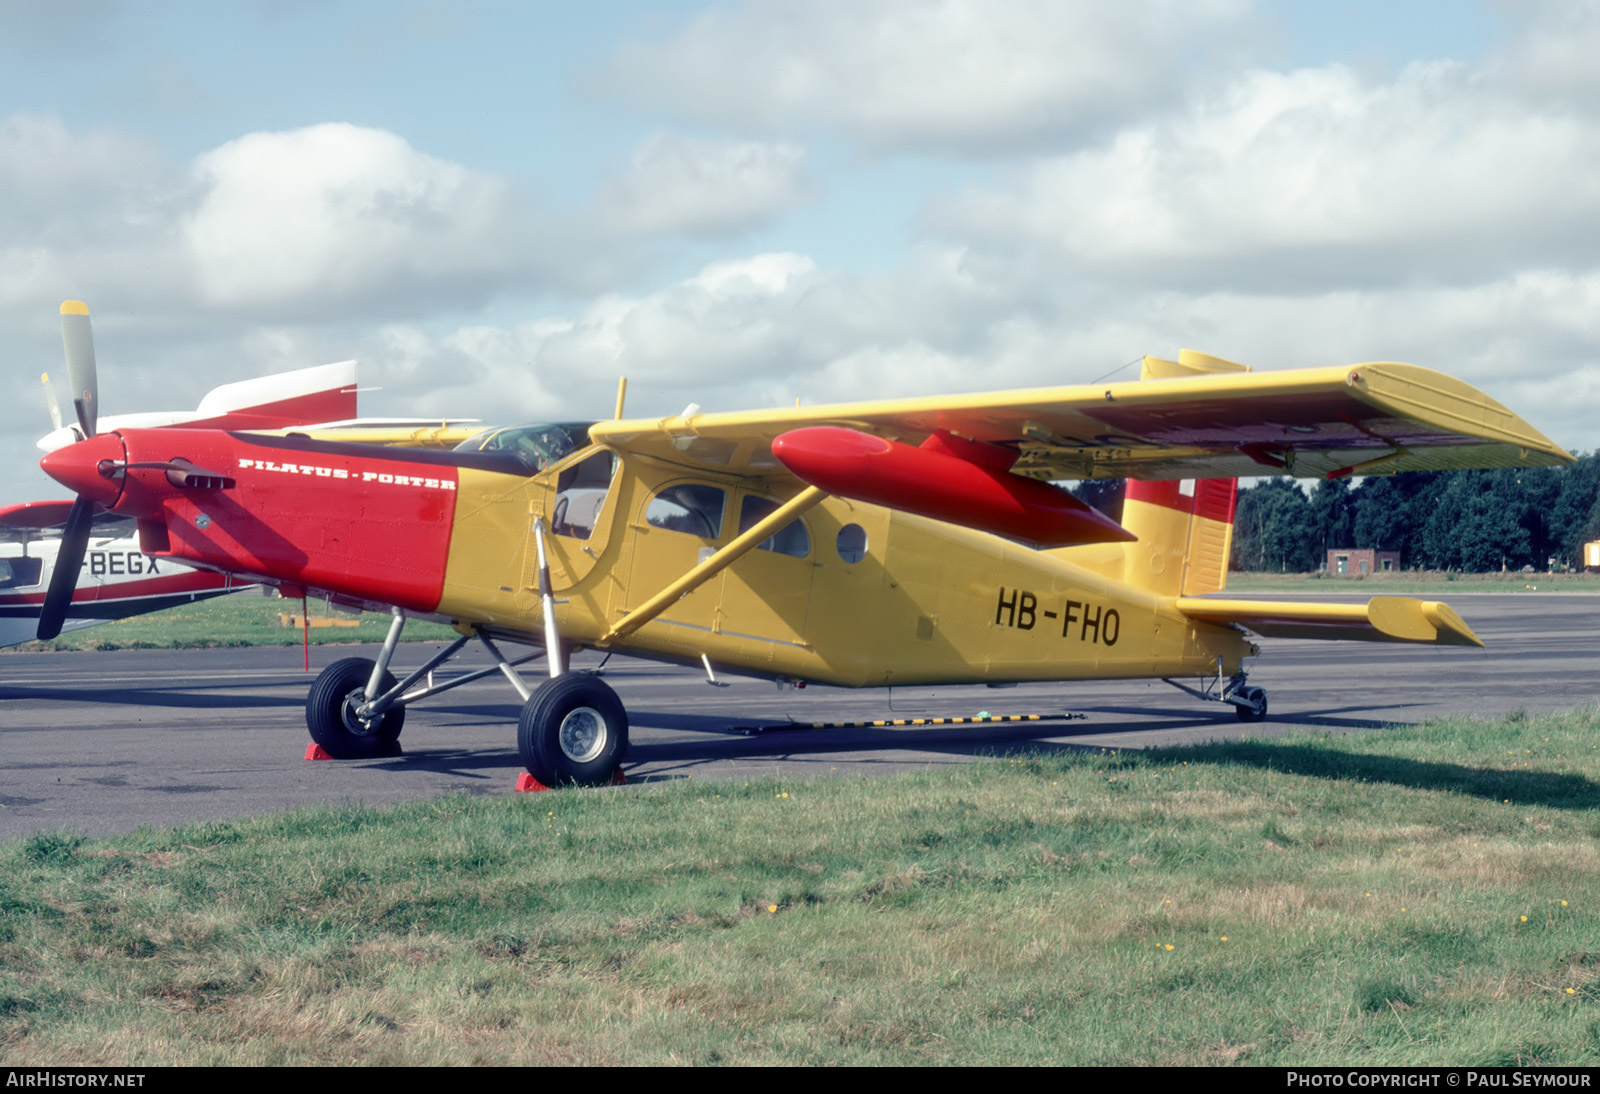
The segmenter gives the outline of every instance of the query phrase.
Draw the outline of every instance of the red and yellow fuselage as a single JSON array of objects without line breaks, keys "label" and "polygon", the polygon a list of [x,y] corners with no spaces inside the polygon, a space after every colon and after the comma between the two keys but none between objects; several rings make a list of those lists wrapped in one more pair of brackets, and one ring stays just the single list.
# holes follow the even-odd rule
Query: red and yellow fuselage
[{"label": "red and yellow fuselage", "polygon": [[[801,531],[784,533],[782,549],[752,549],[623,639],[607,640],[615,625],[738,535],[741,515],[782,501],[798,488],[593,446],[532,474],[487,454],[415,451],[218,431],[165,428],[109,433],[46,457],[45,470],[108,508],[137,517],[144,552],[244,578],[323,592],[348,603],[385,607],[538,642],[543,638],[532,526],[544,521],[562,640],[679,661],[709,660],[722,667],[764,675],[853,686],[1199,675],[1234,671],[1254,649],[1234,627],[1192,620],[1174,606],[1182,592],[1128,579],[1155,544],[1129,543],[1040,552],[989,534],[833,495],[797,518]],[[178,489],[161,470],[130,467],[109,478],[98,470],[108,462],[153,463],[182,459],[232,480],[226,489]],[[718,514],[689,529],[660,517],[661,497],[719,496]],[[587,491],[571,487],[582,466],[610,468]],[[1180,561],[1191,543],[1173,543]],[[581,525],[569,512],[587,506]]]}]

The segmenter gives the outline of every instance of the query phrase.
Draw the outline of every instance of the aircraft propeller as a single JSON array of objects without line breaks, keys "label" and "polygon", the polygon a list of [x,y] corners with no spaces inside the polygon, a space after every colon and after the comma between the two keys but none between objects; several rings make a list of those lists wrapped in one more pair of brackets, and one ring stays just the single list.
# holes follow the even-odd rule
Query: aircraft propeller
[{"label": "aircraft propeller", "polygon": [[48,454],[41,463],[47,472],[74,489],[77,495],[64,525],[54,569],[42,608],[36,637],[45,641],[58,635],[70,607],[90,537],[97,507],[111,508],[123,499],[128,470],[164,470],[167,485],[180,490],[221,490],[235,487],[234,478],[202,468],[180,458],[163,461],[128,461],[122,440],[115,432],[97,436],[97,374],[88,306],[79,301],[66,301],[60,308],[64,352],[74,393],[73,401],[83,439]]},{"label": "aircraft propeller", "polygon": [[[41,611],[37,634],[40,640],[52,639],[59,634],[74,593],[92,529],[95,501],[80,491],[66,520],[49,587]],[[81,301],[66,301],[60,308],[64,352],[74,395],[73,402],[85,440],[94,438],[97,413],[97,377],[88,307]],[[52,416],[59,421],[59,411],[51,399]]]},{"label": "aircraft propeller", "polygon": [[60,308],[64,351],[73,393],[73,403],[85,440],[96,436],[97,406],[97,374],[88,307],[82,301],[66,301]]}]

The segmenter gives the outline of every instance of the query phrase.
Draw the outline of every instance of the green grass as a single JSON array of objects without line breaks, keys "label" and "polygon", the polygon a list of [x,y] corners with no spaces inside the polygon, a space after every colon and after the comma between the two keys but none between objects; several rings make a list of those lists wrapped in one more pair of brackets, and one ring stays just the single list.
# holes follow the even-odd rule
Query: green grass
[{"label": "green grass", "polygon": [[1579,572],[1554,574],[1548,573],[1525,574],[1507,573],[1470,574],[1447,572],[1404,571],[1390,574],[1331,576],[1323,573],[1281,574],[1229,572],[1226,590],[1231,593],[1249,593],[1286,592],[1366,596],[1422,594],[1437,597],[1475,593],[1499,592],[1510,593],[1531,591],[1600,594],[1600,574]]},{"label": "green grass", "polygon": [[90,842],[61,832],[0,846],[0,1063],[21,1064],[665,1064],[1044,1064],[1480,1064],[1600,1062],[1600,710],[1483,723],[1460,720],[1358,735],[1307,735],[1144,752],[1093,751],[1030,755],[889,778],[665,782],[631,788],[486,798],[451,796],[385,810],[330,808]]},{"label": "green grass", "polygon": [[[301,601],[267,597],[253,590],[194,603],[68,633],[48,642],[32,642],[13,648],[18,651],[63,650],[109,650],[135,648],[190,648],[301,645]],[[309,633],[312,644],[383,641],[391,618],[374,612],[360,615],[360,626],[312,628]],[[448,640],[458,636],[451,628],[427,622],[409,621],[403,635],[406,641]],[[335,619],[350,620],[357,617],[328,612],[322,603],[313,600],[309,608],[312,619],[331,614]],[[283,626],[279,615],[293,615],[293,626]]]}]

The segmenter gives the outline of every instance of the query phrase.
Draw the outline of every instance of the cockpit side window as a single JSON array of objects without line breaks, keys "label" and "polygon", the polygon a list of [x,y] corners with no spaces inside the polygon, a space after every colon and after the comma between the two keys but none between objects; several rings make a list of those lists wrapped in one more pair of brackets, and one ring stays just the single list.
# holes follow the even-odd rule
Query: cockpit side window
[{"label": "cockpit side window", "polygon": [[554,464],[586,443],[588,423],[540,423],[513,427],[498,427],[480,431],[455,447],[458,452],[499,453],[515,459],[528,473],[536,473]]},{"label": "cockpit side window", "polygon": [[[807,557],[810,549],[809,536],[804,524],[797,519],[785,525],[759,545],[758,549],[799,558]],[[741,534],[769,515],[779,507],[779,503],[771,499],[746,494],[741,502],[739,530]]]},{"label": "cockpit side window", "polygon": [[559,472],[551,521],[554,534],[587,540],[592,536],[618,463],[616,456],[610,451],[602,450]]},{"label": "cockpit side window", "polygon": [[651,500],[646,510],[645,519],[650,526],[714,540],[720,535],[727,494],[722,488],[701,484],[679,484],[664,488]]}]

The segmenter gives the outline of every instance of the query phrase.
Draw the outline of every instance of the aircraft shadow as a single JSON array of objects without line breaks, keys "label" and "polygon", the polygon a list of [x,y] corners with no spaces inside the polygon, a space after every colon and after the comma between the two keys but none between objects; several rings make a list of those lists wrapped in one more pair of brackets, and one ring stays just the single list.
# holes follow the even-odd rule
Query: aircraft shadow
[{"label": "aircraft shadow", "polygon": [[[756,731],[755,736],[831,733],[871,736],[892,732],[896,741],[905,741],[915,730],[927,729],[947,738],[952,734],[977,734],[991,739],[1010,728],[1025,727],[1030,736],[1050,737],[1240,726],[1236,718],[1225,710],[1182,711],[1126,706],[1079,707],[1070,712],[1077,717],[1038,722],[920,727],[865,727],[849,730],[813,729],[809,724],[769,719],[642,711],[630,712],[631,725],[677,731],[724,735]],[[1347,710],[1373,711],[1384,707],[1362,706],[1275,716],[1260,726],[1265,731],[1282,725],[1314,729],[1379,730],[1409,723],[1402,721],[1340,716]],[[1139,718],[1137,722],[1096,723],[1096,714]],[[872,716],[839,716],[835,718],[819,717],[818,722],[872,720]],[[1394,704],[1391,709],[1402,709],[1406,704]]]},{"label": "aircraft shadow", "polygon": [[1416,789],[1438,790],[1499,802],[1591,811],[1600,793],[1600,784],[1581,776],[1528,770],[1511,771],[1334,750],[1311,745],[1260,740],[1236,740],[1145,749],[1141,755],[1151,762],[1204,762],[1248,765],[1305,777],[1388,784]]},{"label": "aircraft shadow", "polygon": [[[777,728],[751,736],[734,735],[731,729],[752,723],[721,718],[728,736],[677,741],[634,742],[629,749],[627,764],[658,763],[705,763],[733,759],[777,759],[821,754],[896,753],[910,751],[972,756],[1019,751],[1073,751],[1084,746],[1054,742],[1050,738],[1081,731],[1082,723],[1015,723],[984,727],[906,727],[839,730]],[[904,765],[908,758],[897,755],[864,762],[887,762]],[[710,730],[706,719],[696,719],[696,724],[687,728]],[[858,754],[847,759],[852,766],[863,762]]]},{"label": "aircraft shadow", "polygon": [[524,768],[516,751],[486,753],[483,749],[425,747],[406,750],[402,739],[403,754],[395,756],[357,762],[367,768],[402,773],[427,773],[447,775],[488,783],[492,780],[493,786],[463,788],[470,793],[503,792],[507,772],[519,772]]},{"label": "aircraft shadow", "polygon": [[63,688],[8,685],[0,689],[0,700],[28,699],[129,706],[167,707],[181,709],[208,709],[304,707],[304,698],[255,695],[212,694],[213,691],[224,691],[231,687],[244,687],[261,685],[240,684],[206,688],[206,692],[130,689],[124,687],[99,689],[81,687]]}]

